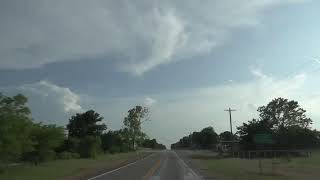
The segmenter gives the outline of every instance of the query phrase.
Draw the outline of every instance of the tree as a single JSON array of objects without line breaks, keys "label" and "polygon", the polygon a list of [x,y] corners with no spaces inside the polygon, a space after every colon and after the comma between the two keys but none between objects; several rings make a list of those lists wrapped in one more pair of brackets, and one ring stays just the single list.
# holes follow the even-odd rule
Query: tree
[{"label": "tree", "polygon": [[271,127],[267,120],[260,120],[254,119],[246,123],[242,123],[244,124],[236,129],[238,129],[238,133],[240,136],[240,144],[245,145],[243,146],[247,149],[255,149],[256,147],[254,140],[255,135],[260,134],[273,134],[272,128]]},{"label": "tree", "polygon": [[318,140],[317,135],[315,131],[310,130],[310,125],[313,121],[305,115],[306,111],[299,106],[298,102],[282,98],[277,98],[269,102],[266,106],[262,106],[258,108],[259,115],[259,119],[253,119],[253,120],[243,124],[242,126],[238,127],[238,132],[240,136],[241,141],[240,142],[244,147],[248,149],[252,149],[256,147],[255,137],[259,134],[263,134],[272,138],[270,142],[274,144],[273,145],[266,143],[264,148],[276,148],[281,149],[286,148],[295,148],[300,147],[302,148],[314,146],[319,143],[315,142]]},{"label": "tree", "polygon": [[214,127],[208,127],[203,129],[202,129],[200,133],[201,137],[201,144],[202,148],[208,149],[209,148],[213,145],[217,143],[218,141],[218,136],[215,132],[213,128]]},{"label": "tree", "polygon": [[141,126],[142,120],[144,120],[147,116],[149,112],[148,108],[140,106],[136,106],[128,111],[128,113],[127,117],[124,118],[124,122],[125,128],[126,126],[129,131],[129,134],[131,141],[133,151],[135,148],[136,137],[141,131]]},{"label": "tree", "polygon": [[69,119],[69,123],[67,126],[68,132],[68,136],[71,137],[79,138],[83,138],[87,136],[100,136],[107,127],[105,124],[96,124],[104,119],[99,114],[92,110],[90,110],[86,112],[81,114],[82,113],[77,113],[76,115],[71,117],[71,119]]},{"label": "tree", "polygon": [[104,152],[110,151],[108,152],[114,153],[114,151],[121,151],[121,148],[125,142],[123,139],[121,132],[122,131],[108,131],[108,132],[101,135],[102,148]]},{"label": "tree", "polygon": [[101,141],[100,137],[92,136],[85,136],[80,142],[80,149],[79,154],[80,152],[80,157],[87,158],[96,158],[99,153],[101,149]]},{"label": "tree", "polygon": [[220,141],[231,141],[238,140],[238,138],[234,133],[233,135],[230,131],[227,131],[220,133],[219,138]]},{"label": "tree", "polygon": [[161,144],[158,143],[156,139],[150,139],[148,138],[144,140],[142,144],[142,147],[146,148],[157,149],[166,149],[165,145]]},{"label": "tree", "polygon": [[271,127],[276,130],[279,130],[283,128],[287,128],[291,126],[298,126],[303,128],[307,128],[312,122],[312,120],[305,115],[306,111],[300,107],[297,101],[296,101],[285,99],[280,97],[275,99],[270,102],[265,106],[262,106],[258,108],[259,115],[261,120],[264,120],[270,123]]},{"label": "tree", "polygon": [[27,101],[26,97],[20,94],[12,97],[8,97],[0,94],[0,159],[3,163],[7,163],[11,161],[15,161],[19,159],[22,153],[33,150],[33,144],[30,137],[30,133],[32,129],[32,121],[30,117],[30,110],[26,105]]},{"label": "tree", "polygon": [[94,158],[100,152],[101,144],[101,140],[100,138],[103,132],[108,127],[104,124],[97,124],[103,120],[103,118],[99,114],[92,110],[87,111],[87,112],[80,114],[79,113],[74,116],[71,117],[67,126],[69,139],[68,143],[69,147],[73,148],[71,150],[80,154],[80,156],[85,158],[92,157]]},{"label": "tree", "polygon": [[207,127],[198,132],[194,132],[188,136],[186,136],[182,138],[176,143],[172,144],[171,147],[172,149],[179,148],[191,148],[189,147],[196,148],[209,149],[213,145],[217,143],[218,141],[218,136],[215,132],[213,128],[214,127]]},{"label": "tree", "polygon": [[27,160],[34,162],[36,164],[38,164],[38,162],[45,161],[53,160],[54,159],[56,154],[55,149],[60,146],[63,142],[65,137],[64,133],[64,129],[62,127],[58,127],[55,125],[43,125],[40,123],[36,124],[35,123],[32,129],[31,136],[31,137],[33,144],[34,149],[31,151],[24,154],[24,158]]}]

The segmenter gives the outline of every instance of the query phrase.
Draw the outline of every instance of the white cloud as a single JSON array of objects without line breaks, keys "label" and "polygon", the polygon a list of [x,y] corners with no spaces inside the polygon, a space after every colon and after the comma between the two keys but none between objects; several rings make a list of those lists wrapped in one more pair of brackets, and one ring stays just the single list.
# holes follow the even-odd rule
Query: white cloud
[{"label": "white cloud", "polygon": [[84,111],[79,103],[80,99],[80,97],[69,89],[70,88],[60,87],[47,81],[41,81],[36,83],[23,85],[19,88],[20,90],[39,95],[42,98],[44,98],[48,100],[48,102],[54,99],[60,104],[63,108],[65,112],[77,112]]},{"label": "white cloud", "polygon": [[162,142],[168,145],[178,139],[183,135],[189,134],[192,131],[199,130],[207,126],[213,126],[218,133],[229,129],[228,114],[223,110],[229,107],[237,109],[233,114],[234,128],[251,119],[258,116],[256,111],[259,106],[266,104],[274,98],[281,97],[297,100],[302,107],[307,110],[307,115],[313,119],[314,123],[313,127],[320,129],[320,113],[318,109],[320,102],[320,95],[316,87],[312,89],[312,76],[307,74],[299,74],[284,78],[279,78],[269,75],[267,75],[257,68],[251,68],[251,72],[254,78],[250,81],[228,83],[201,88],[182,90],[175,92],[155,94],[145,96],[122,98],[85,97],[74,92],[68,88],[59,86],[49,82],[44,81],[13,87],[6,87],[0,88],[0,91],[11,94],[22,93],[28,96],[32,113],[36,120],[53,123],[65,124],[70,116],[76,112],[87,108],[88,104],[92,104],[92,108],[105,117],[108,128],[117,129],[121,127],[123,119],[126,114],[128,109],[140,103],[151,106],[150,122],[143,124],[143,129],[151,137],[156,137]]},{"label": "white cloud", "polygon": [[[180,91],[175,93],[154,95],[158,100],[156,108],[152,109],[152,120],[149,133],[161,138],[168,144],[175,140],[179,139],[183,134],[186,135],[193,131],[198,130],[207,126],[213,126],[217,132],[229,130],[229,115],[223,110],[230,107],[238,110],[233,113],[234,132],[236,127],[249,120],[258,116],[257,109],[260,106],[265,105],[273,99],[279,97],[287,98],[293,100],[297,100],[302,107],[307,110],[307,115],[313,119],[314,123],[313,128],[320,128],[320,121],[319,123],[320,114],[317,109],[320,102],[320,96],[316,94],[316,90],[308,87],[309,76],[305,74],[300,74],[287,78],[281,79],[264,74],[261,70],[256,69],[251,71],[255,78],[251,81],[243,83],[236,82],[221,85],[190,90]],[[167,131],[163,135],[163,129]],[[168,137],[172,141],[167,141]]]},{"label": "white cloud", "polygon": [[20,85],[13,87],[1,87],[0,90],[7,94],[12,95],[19,93],[25,94],[28,98],[28,103],[31,109],[33,117],[38,121],[48,122],[52,123],[65,124],[70,116],[71,115],[78,112],[82,112],[83,108],[81,104],[81,100],[80,95],[73,92],[68,88],[59,86],[47,81],[41,81],[35,83]]},{"label": "white cloud", "polygon": [[161,64],[167,64],[173,61],[185,59],[188,57],[210,52],[213,48],[223,45],[232,35],[234,31],[240,28],[254,27],[260,24],[260,16],[264,15],[265,10],[279,5],[297,3],[303,0],[261,0],[257,1],[239,0],[228,0],[222,1],[206,0],[199,2],[191,0],[180,1],[154,0],[124,1],[126,0],[108,1],[94,0],[90,1],[82,0],[58,0],[54,1],[46,0],[39,1],[35,0],[23,1],[5,0],[0,2],[1,9],[0,14],[0,59],[1,57],[0,68],[5,69],[18,69],[38,67],[49,63],[65,61],[108,57],[112,59],[120,59],[118,63],[121,71],[125,71],[140,75]]},{"label": "white cloud", "polygon": [[156,100],[150,97],[146,97],[144,100],[144,105],[148,106],[152,106],[153,104],[157,102]]}]

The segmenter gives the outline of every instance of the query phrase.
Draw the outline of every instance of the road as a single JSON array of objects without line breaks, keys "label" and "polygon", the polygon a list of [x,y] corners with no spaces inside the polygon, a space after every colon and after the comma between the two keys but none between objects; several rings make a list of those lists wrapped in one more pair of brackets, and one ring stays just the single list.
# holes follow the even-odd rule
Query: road
[{"label": "road", "polygon": [[90,180],[202,180],[200,176],[195,173],[181,158],[175,151],[168,150],[156,152],[150,155],[145,158],[134,163],[129,164],[123,167],[110,171],[89,179]]}]

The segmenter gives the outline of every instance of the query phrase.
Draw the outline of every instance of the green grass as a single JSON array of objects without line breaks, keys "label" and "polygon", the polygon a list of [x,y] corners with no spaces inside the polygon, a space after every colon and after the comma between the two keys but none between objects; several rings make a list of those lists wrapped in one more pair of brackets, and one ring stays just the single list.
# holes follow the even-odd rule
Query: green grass
[{"label": "green grass", "polygon": [[253,160],[233,158],[229,158],[219,159],[211,157],[206,157],[200,155],[192,157],[196,160],[200,162],[200,163],[209,175],[210,176],[215,177],[220,180],[299,180],[303,179],[308,180],[318,180],[320,176],[320,152],[314,152],[311,158],[291,158],[289,162],[285,159],[262,159],[263,174],[260,174],[259,165],[259,160],[255,159]]},{"label": "green grass", "polygon": [[[9,180],[22,180],[20,179],[29,180],[42,180],[47,179],[45,180],[64,179],[72,179],[72,176],[83,175],[90,173],[90,174],[94,174],[98,170],[102,171],[107,168],[115,167],[125,162],[129,159],[135,158],[137,156],[142,156],[146,154],[142,152],[132,152],[130,153],[123,153],[111,155],[111,154],[102,155],[95,159],[80,159],[62,160],[58,160],[45,163],[42,163],[37,166],[31,165],[26,164],[8,168],[0,175],[0,179]],[[70,178],[64,178],[68,176]]]}]

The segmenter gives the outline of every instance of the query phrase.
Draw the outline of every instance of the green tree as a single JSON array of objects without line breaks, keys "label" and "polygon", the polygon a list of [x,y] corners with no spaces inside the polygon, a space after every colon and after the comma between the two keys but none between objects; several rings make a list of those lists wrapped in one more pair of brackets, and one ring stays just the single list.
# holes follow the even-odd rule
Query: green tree
[{"label": "green tree", "polygon": [[218,142],[218,136],[216,132],[214,131],[213,127],[207,127],[198,132],[194,132],[188,136],[186,136],[180,139],[178,142],[171,145],[171,148],[175,149],[176,148],[191,148],[189,147],[196,148],[208,149],[210,148],[215,144]]},{"label": "green tree", "polygon": [[7,163],[11,161],[15,161],[19,159],[22,153],[33,150],[33,145],[32,141],[30,137],[30,133],[32,129],[32,121],[30,117],[30,110],[26,105],[27,101],[26,97],[20,94],[12,97],[8,97],[0,94],[0,159],[3,163]]},{"label": "green tree", "polygon": [[92,136],[85,136],[80,142],[80,149],[79,154],[80,152],[80,157],[87,158],[96,158],[99,153],[100,153],[101,149],[101,141],[100,137]]},{"label": "green tree", "polygon": [[241,140],[241,144],[247,149],[251,149],[255,148],[257,144],[254,141],[254,137],[258,134],[269,134],[272,138],[273,145],[264,145],[266,149],[266,146],[283,149],[283,148],[310,147],[315,145],[317,140],[317,135],[314,131],[310,130],[310,125],[313,121],[305,115],[306,111],[300,107],[297,101],[290,100],[282,98],[277,98],[269,102],[266,106],[262,106],[258,108],[259,115],[259,119],[253,119],[253,120],[243,124],[242,126],[238,127],[238,132],[240,136]]},{"label": "green tree", "polygon": [[234,133],[233,135],[230,131],[226,131],[219,134],[219,140],[224,141],[231,141],[238,140],[238,138]]},{"label": "green tree", "polygon": [[300,107],[297,101],[292,101],[294,100],[289,101],[288,99],[282,98],[278,98],[274,99],[265,106],[262,106],[258,108],[258,109],[260,120],[264,120],[268,122],[273,129],[277,130],[281,130],[283,128],[287,128],[291,126],[298,126],[303,128],[307,128],[312,123],[311,119],[306,117],[306,111]]},{"label": "green tree", "polygon": [[108,131],[108,132],[101,135],[102,147],[103,151],[106,152],[108,151],[112,153],[119,152],[122,150],[126,143],[124,137],[123,139],[122,131],[120,130],[118,131]]},{"label": "green tree", "polygon": [[104,119],[99,114],[92,110],[90,110],[84,113],[78,113],[74,116],[73,116],[69,119],[69,123],[67,126],[69,138],[70,137],[84,138],[86,136],[100,136],[107,127],[105,124],[96,124],[102,121]]},{"label": "green tree", "polygon": [[80,154],[80,156],[85,158],[90,157],[95,157],[100,150],[101,146],[101,140],[100,138],[102,134],[108,127],[104,124],[98,124],[104,119],[99,114],[92,110],[90,110],[84,113],[79,113],[71,117],[67,126],[68,132],[68,145],[71,149],[69,150]]},{"label": "green tree", "polygon": [[32,129],[31,136],[31,137],[33,144],[34,150],[24,154],[24,158],[27,160],[34,162],[36,165],[39,162],[52,160],[54,159],[56,154],[55,149],[60,146],[61,146],[65,138],[64,131],[65,130],[61,127],[57,127],[56,125],[42,125],[41,123],[35,124],[34,125]]},{"label": "green tree", "polygon": [[134,151],[136,143],[137,139],[136,138],[141,132],[141,124],[144,119],[145,121],[147,117],[149,112],[148,108],[140,106],[136,106],[128,111],[128,113],[127,117],[124,118],[124,124],[127,129],[128,129],[128,133],[131,141],[132,147],[132,151],[133,149]]},{"label": "green tree", "polygon": [[201,144],[202,148],[206,148],[204,149],[210,148],[210,147],[218,142],[218,136],[216,132],[214,131],[213,127],[208,127],[203,129],[202,129],[200,133],[201,137]]},{"label": "green tree", "polygon": [[142,144],[142,147],[146,148],[157,149],[166,149],[165,145],[161,144],[158,143],[156,139],[150,139],[146,138],[146,140],[145,138]]},{"label": "green tree", "polygon": [[243,123],[243,125],[239,127],[238,128],[238,133],[240,136],[240,143],[245,146],[243,147],[246,149],[254,149],[256,148],[256,144],[254,141],[254,139],[255,135],[260,134],[273,134],[272,128],[268,122],[267,120],[262,120],[252,119],[254,120],[247,122],[249,123]]}]

